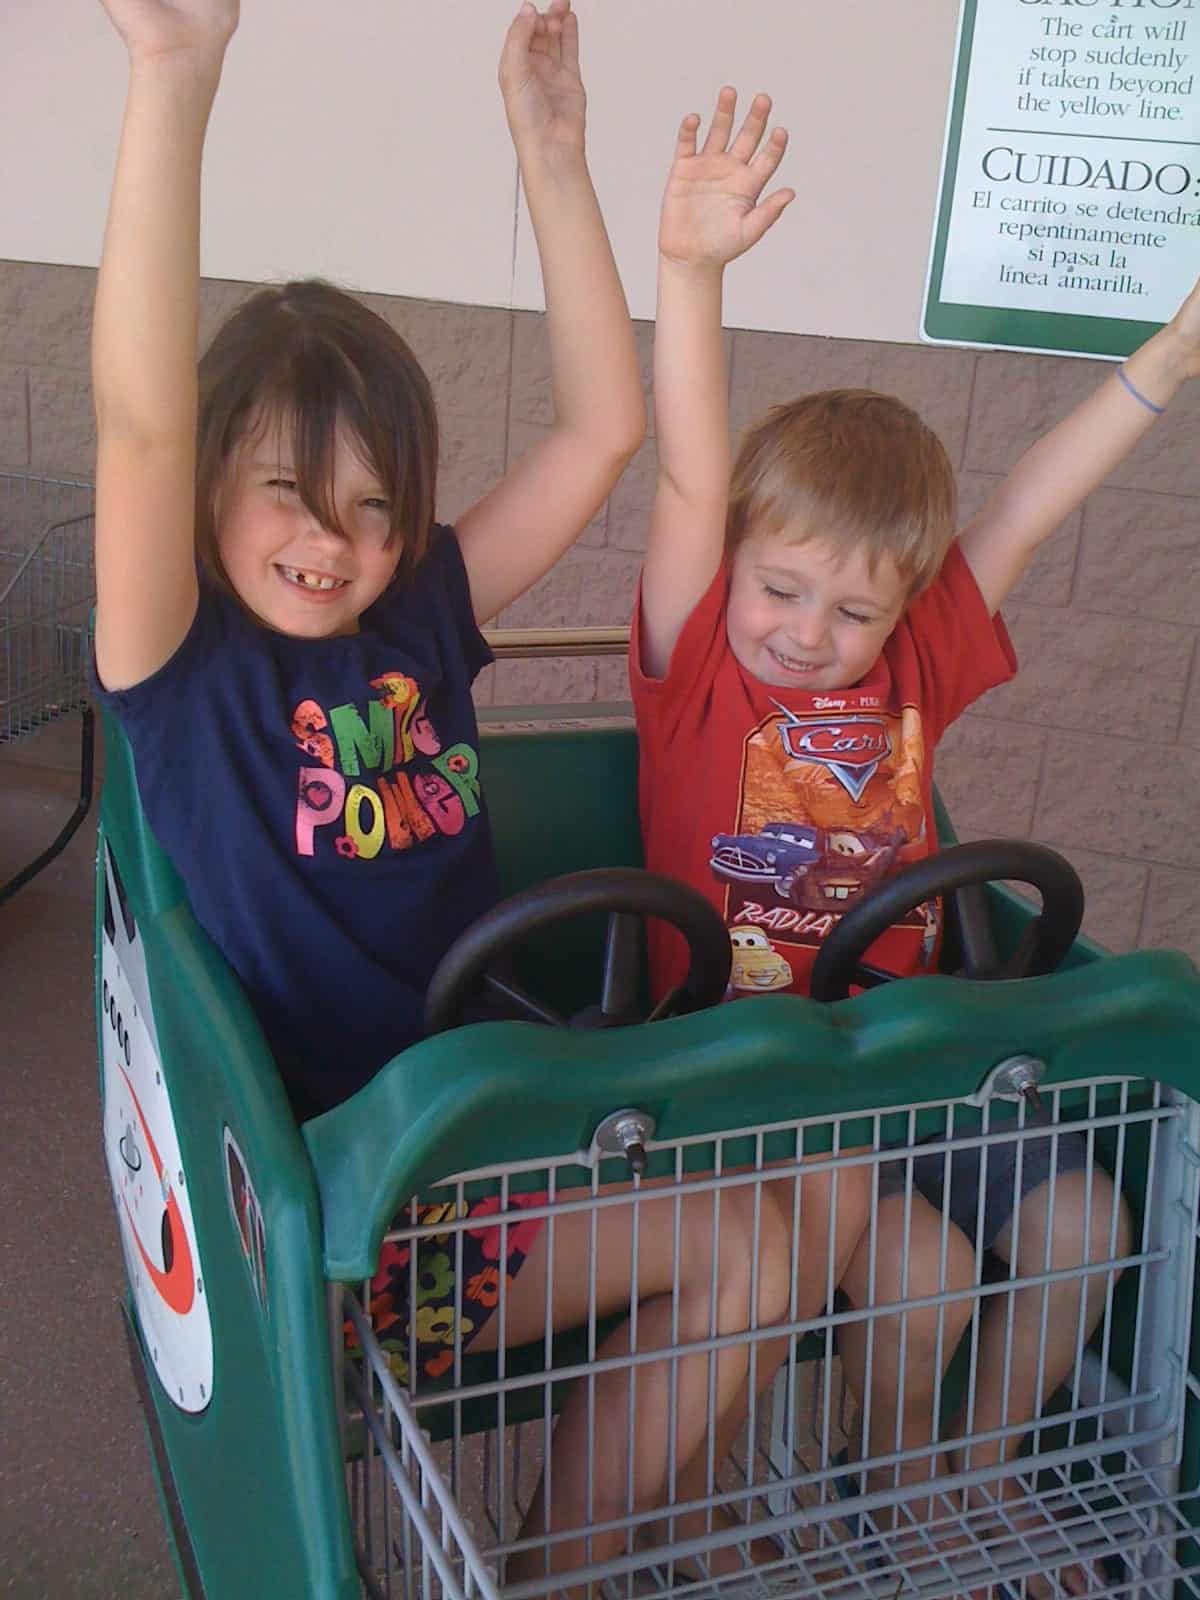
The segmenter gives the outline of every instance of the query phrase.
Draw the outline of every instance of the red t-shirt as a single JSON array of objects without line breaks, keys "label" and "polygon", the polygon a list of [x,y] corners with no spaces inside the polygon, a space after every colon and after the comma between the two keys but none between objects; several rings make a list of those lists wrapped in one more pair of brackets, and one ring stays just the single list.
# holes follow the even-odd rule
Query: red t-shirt
[{"label": "red t-shirt", "polygon": [[[818,693],[763,684],[740,665],[729,648],[724,624],[729,572],[723,567],[681,630],[664,680],[651,679],[640,670],[640,613],[635,616],[630,669],[640,748],[639,798],[647,867],[699,888],[724,918],[733,944],[732,995],[791,990],[804,993],[819,946],[843,914],[898,868],[929,853],[936,843],[932,806],[932,752],[947,726],[978,696],[1014,675],[1016,661],[1004,622],[989,613],[965,558],[954,544],[935,583],[915,600],[897,625],[869,673],[852,689]],[[881,935],[865,959],[900,976],[934,968],[941,930],[941,907],[929,902]],[[655,921],[650,932],[651,975],[656,995],[683,980],[688,956],[680,934]]]}]

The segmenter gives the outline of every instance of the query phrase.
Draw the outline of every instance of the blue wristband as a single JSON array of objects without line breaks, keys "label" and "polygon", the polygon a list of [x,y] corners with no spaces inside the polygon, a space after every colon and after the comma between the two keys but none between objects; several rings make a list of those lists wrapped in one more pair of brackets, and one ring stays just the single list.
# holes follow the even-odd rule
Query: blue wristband
[{"label": "blue wristband", "polygon": [[1166,408],[1153,402],[1138,390],[1127,376],[1123,363],[1116,368],[1116,375],[1129,394],[1150,412],[1157,416],[1164,414]]}]

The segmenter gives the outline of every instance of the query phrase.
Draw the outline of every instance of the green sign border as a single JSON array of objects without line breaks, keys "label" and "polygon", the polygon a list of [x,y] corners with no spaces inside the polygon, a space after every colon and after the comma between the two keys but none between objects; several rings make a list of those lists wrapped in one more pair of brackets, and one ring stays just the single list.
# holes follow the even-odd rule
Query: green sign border
[{"label": "green sign border", "polygon": [[955,186],[978,0],[963,0],[950,120],[946,140],[937,223],[921,333],[930,342],[1017,348],[1051,353],[1127,357],[1161,327],[1163,323],[1052,312],[1027,311],[944,302],[940,295]]}]

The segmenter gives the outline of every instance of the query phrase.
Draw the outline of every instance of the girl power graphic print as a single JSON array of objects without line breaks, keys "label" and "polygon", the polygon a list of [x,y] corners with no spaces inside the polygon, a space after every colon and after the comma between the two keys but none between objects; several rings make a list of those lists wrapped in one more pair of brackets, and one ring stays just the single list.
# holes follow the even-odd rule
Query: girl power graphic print
[{"label": "girl power graphic print", "polygon": [[367,704],[366,718],[352,702],[326,709],[313,699],[299,701],[291,716],[291,734],[310,762],[300,768],[295,823],[296,851],[301,856],[313,856],[324,838],[345,859],[372,860],[383,851],[403,851],[439,836],[457,836],[480,809],[479,756],[470,745],[460,742],[445,748],[429,717],[416,679],[397,670],[369,680],[375,695]]},{"label": "girl power graphic print", "polygon": [[[864,695],[859,701],[836,700],[820,711],[797,713],[780,704],[745,738],[734,831],[714,835],[709,867],[725,891],[724,913],[733,948],[732,987],[736,994],[804,987],[819,945],[839,921],[899,867],[928,853],[925,813],[925,752],[920,713],[909,705],[896,715]],[[940,926],[938,906],[929,903],[889,930],[872,949],[872,960],[892,971],[913,972],[931,966]]]}]

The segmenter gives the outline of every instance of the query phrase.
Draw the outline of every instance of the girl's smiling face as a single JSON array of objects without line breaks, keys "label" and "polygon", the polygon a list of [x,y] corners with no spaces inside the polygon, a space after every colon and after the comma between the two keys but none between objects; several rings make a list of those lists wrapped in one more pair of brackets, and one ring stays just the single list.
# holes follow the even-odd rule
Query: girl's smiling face
[{"label": "girl's smiling face", "polygon": [[332,455],[330,496],[341,530],[327,526],[303,503],[297,487],[288,428],[277,422],[249,430],[230,459],[217,496],[215,543],[224,572],[239,598],[260,622],[273,630],[298,637],[321,638],[357,632],[359,617],[383,593],[395,574],[399,552],[391,534],[391,510],[375,469],[363,459],[362,449],[343,424],[338,427]]},{"label": "girl's smiling face", "polygon": [[747,536],[733,554],[726,624],[730,648],[741,665],[764,684],[821,692],[850,688],[870,671],[904,609],[909,589],[890,557],[881,558],[872,572],[863,544],[845,546],[817,534],[798,542],[786,527],[775,534]]}]

